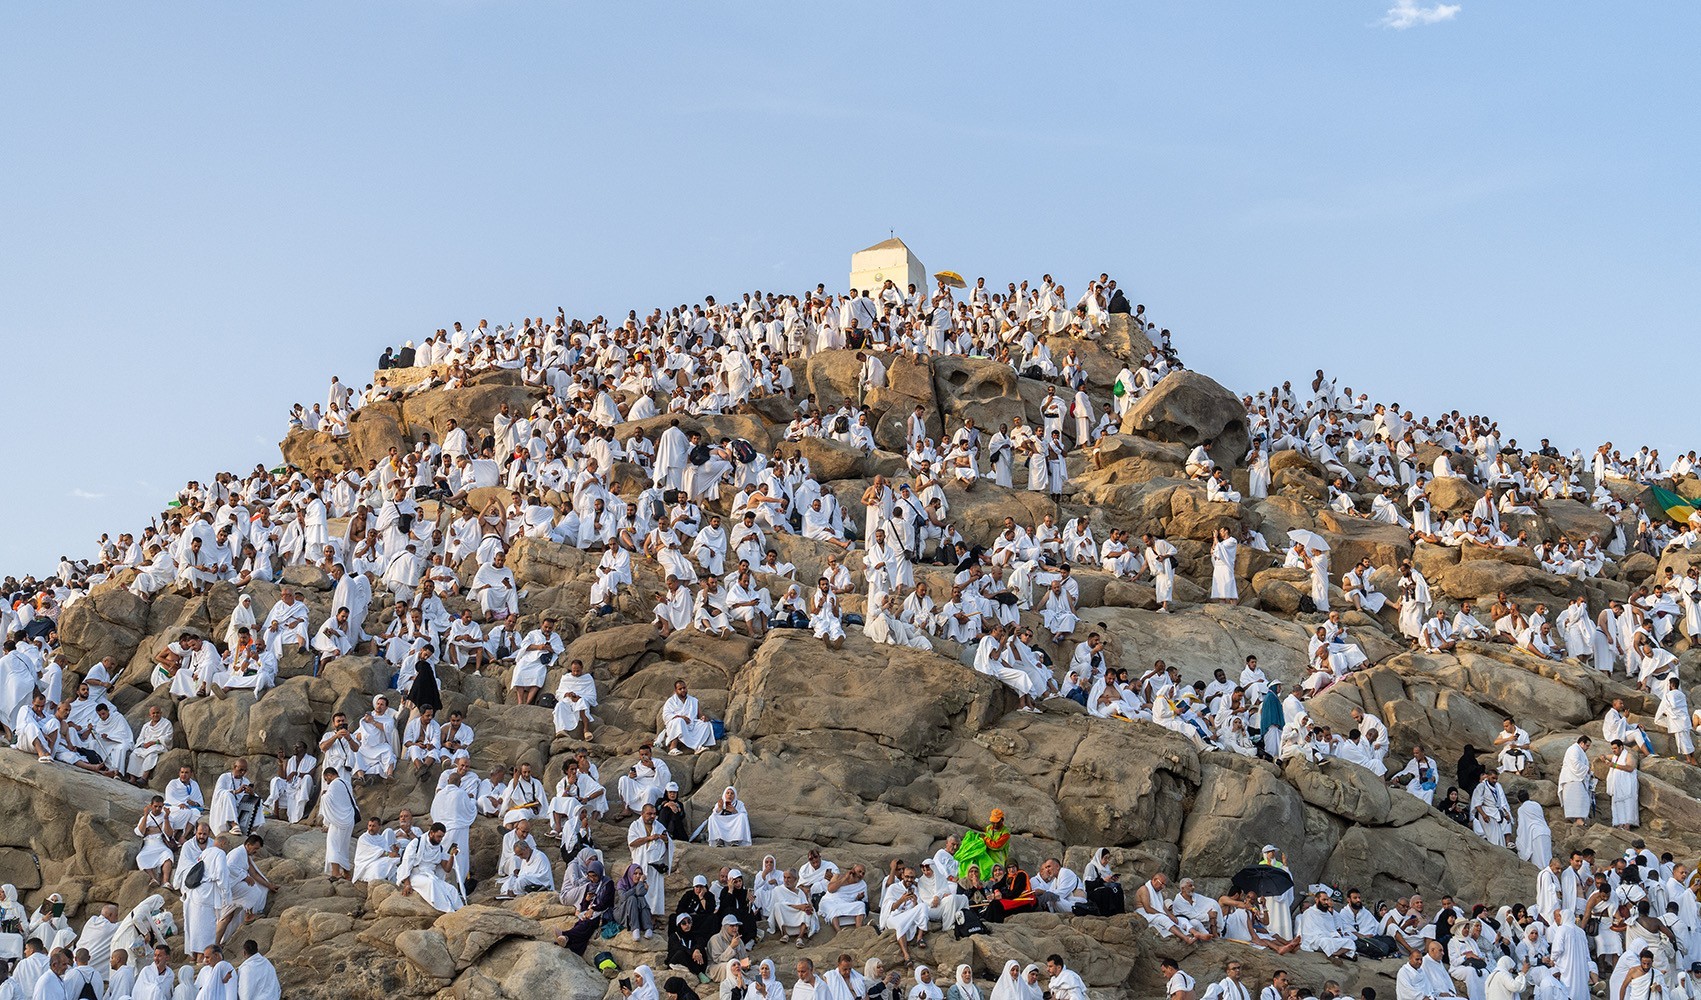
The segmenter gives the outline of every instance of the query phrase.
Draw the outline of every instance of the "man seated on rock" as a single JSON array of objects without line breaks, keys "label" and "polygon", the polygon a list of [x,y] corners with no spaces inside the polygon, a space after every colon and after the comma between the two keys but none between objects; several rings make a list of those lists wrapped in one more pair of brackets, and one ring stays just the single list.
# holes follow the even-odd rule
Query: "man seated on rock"
[{"label": "man seated on rock", "polygon": [[369,816],[366,821],[366,828],[357,839],[354,847],[352,881],[357,882],[391,881],[400,862],[403,846],[397,839],[394,831],[384,829],[379,816]]},{"label": "man seated on rock", "polygon": [[767,916],[769,932],[778,932],[782,943],[794,939],[800,949],[819,929],[819,921],[809,894],[799,883],[796,870],[788,869],[782,873],[782,884],[770,890]]},{"label": "man seated on rock", "polygon": [[250,637],[246,628],[241,628],[237,644],[229,651],[220,668],[216,671],[208,688],[216,695],[223,698],[228,690],[252,690],[257,698],[262,692],[275,684],[278,665],[276,658],[259,643]]},{"label": "man seated on rock", "polygon": [[189,826],[199,821],[205,808],[206,799],[189,766],[179,767],[178,776],[167,783],[163,793],[168,817],[173,828],[181,837]]},{"label": "man seated on rock", "polygon": [[125,768],[125,781],[145,787],[161,757],[170,747],[174,738],[174,730],[170,721],[164,719],[160,705],[151,705],[148,710],[148,720],[136,734],[134,743]]},{"label": "man seated on rock", "polygon": [[1627,712],[1624,697],[1614,696],[1607,711],[1603,716],[1602,737],[1605,742],[1619,741],[1643,751],[1651,751],[1651,741],[1639,724],[1631,721]]},{"label": "man seated on rock", "polygon": [[531,761],[521,761],[517,766],[513,779],[509,784],[499,809],[502,826],[511,827],[521,821],[538,818],[544,811],[547,799],[542,781],[534,776]]},{"label": "man seated on rock", "polygon": [[546,615],[537,627],[527,634],[520,642],[509,684],[516,704],[534,704],[550,667],[564,650],[563,638],[555,630],[555,619]]},{"label": "man seated on rock", "polygon": [[665,580],[665,591],[656,595],[653,622],[664,639],[674,632],[690,627],[695,612],[692,591],[683,584],[679,577],[670,573]]},{"label": "man seated on rock", "polygon": [[1316,627],[1308,643],[1308,656],[1319,665],[1326,663],[1336,680],[1368,664],[1368,657],[1340,624],[1337,618]]},{"label": "man seated on rock", "polygon": [[965,644],[975,643],[981,639],[983,629],[992,623],[983,620],[982,603],[960,583],[953,583],[951,598],[940,611],[939,618],[943,625],[943,634],[946,639]]},{"label": "man seated on rock", "polygon": [[1221,933],[1222,911],[1217,901],[1196,891],[1193,878],[1183,877],[1178,883],[1178,892],[1170,902],[1171,911],[1179,927],[1185,927],[1193,932],[1197,940],[1212,940]]},{"label": "man seated on rock", "polygon": [[312,649],[318,657],[321,668],[338,657],[349,654],[355,645],[355,638],[349,624],[349,608],[338,608],[334,616],[326,620],[315,634],[312,645]]},{"label": "man seated on rock", "polygon": [[509,899],[532,892],[554,892],[555,882],[550,863],[546,855],[527,840],[517,840],[513,847],[513,856],[501,881],[499,899]]},{"label": "man seated on rock", "polygon": [[309,611],[305,602],[298,601],[294,587],[286,586],[280,590],[280,598],[268,614],[261,632],[266,649],[274,659],[280,660],[287,651],[306,651],[309,647],[308,619]]},{"label": "man seated on rock", "polygon": [[450,710],[446,720],[439,724],[436,742],[431,757],[432,761],[443,766],[451,766],[469,757],[471,747],[475,739],[475,730],[464,721],[464,714],[460,709]]},{"label": "man seated on rock", "polygon": [[1390,786],[1406,778],[1406,788],[1408,792],[1428,804],[1433,804],[1435,792],[1439,782],[1439,769],[1434,759],[1428,757],[1421,745],[1414,745],[1412,757],[1402,770],[1387,776],[1386,781]]},{"label": "man seated on rock", "polygon": [[1452,630],[1456,640],[1486,641],[1495,638],[1495,633],[1477,619],[1473,613],[1474,601],[1466,599],[1460,602],[1460,606],[1452,621]]},{"label": "man seated on rock", "polygon": [[1054,913],[1073,914],[1078,904],[1084,903],[1086,897],[1083,885],[1078,875],[1063,866],[1060,860],[1054,857],[1043,861],[1037,874],[1029,880],[1037,899],[1044,908]]},{"label": "man seated on rock", "polygon": [[1299,914],[1297,928],[1302,950],[1321,953],[1330,958],[1356,958],[1356,937],[1341,932],[1337,915],[1334,911],[1333,900],[1328,892],[1317,892],[1312,905]]},{"label": "man seated on rock", "polygon": [[852,865],[847,869],[835,873],[826,880],[825,891],[818,903],[818,912],[822,920],[835,929],[845,925],[847,921],[853,926],[861,927],[866,920],[868,892],[865,876],[865,868],[860,865]]},{"label": "man seated on rock", "polygon": [[1159,871],[1147,882],[1136,889],[1130,901],[1133,912],[1140,916],[1160,937],[1178,937],[1187,942],[1195,943],[1210,939],[1208,934],[1194,929],[1191,923],[1185,927],[1179,922],[1163,895],[1163,890],[1167,885],[1167,876]]},{"label": "man seated on rock", "polygon": [[674,692],[664,703],[660,712],[662,728],[656,738],[657,743],[669,747],[669,755],[679,755],[685,748],[697,753],[716,743],[713,727],[708,717],[702,710],[696,697],[690,694],[685,681],[679,678],[674,684]]},{"label": "man seated on rock", "polygon": [[232,834],[241,836],[262,825],[266,817],[259,809],[260,801],[253,781],[248,775],[249,763],[242,757],[232,761],[229,770],[218,777],[210,803],[209,822],[216,835]]},{"label": "man seated on rock", "polygon": [[772,600],[769,591],[758,582],[751,570],[748,560],[741,560],[735,575],[727,585],[726,613],[734,628],[744,634],[760,640],[765,636],[772,613]]},{"label": "man seated on rock", "polygon": [[692,625],[698,631],[712,638],[728,638],[732,633],[732,627],[726,612],[726,595],[719,578],[711,575],[705,578],[694,602]]},{"label": "man seated on rock", "polygon": [[1527,731],[1517,726],[1512,718],[1508,717],[1502,720],[1502,731],[1496,734],[1493,743],[1499,754],[1498,761],[1498,770],[1502,773],[1522,774],[1527,766],[1532,752],[1531,741]]},{"label": "man seated on rock", "polygon": [[480,672],[486,663],[491,662],[496,658],[497,629],[492,629],[493,635],[487,638],[482,627],[474,618],[473,611],[469,606],[451,624],[443,639],[446,658],[453,666],[464,671]]},{"label": "man seated on rock", "polygon": [[805,538],[817,541],[823,541],[846,553],[854,549],[854,544],[843,537],[843,528],[835,524],[834,511],[825,505],[822,498],[818,496],[802,511],[802,533]]},{"label": "man seated on rock", "polygon": [[1457,648],[1457,641],[1454,630],[1447,622],[1440,606],[1436,605],[1430,608],[1429,616],[1423,624],[1419,636],[1419,644],[1424,651],[1434,653],[1451,653]]},{"label": "man seated on rock", "polygon": [[402,761],[412,764],[415,773],[422,771],[433,762],[436,754],[440,725],[435,719],[436,708],[427,704],[407,722],[402,739]]},{"label": "man seated on rock", "polygon": [[426,836],[410,842],[395,872],[404,893],[414,892],[440,912],[452,912],[463,905],[456,866],[460,845],[446,843],[446,827],[441,823],[433,823]]}]

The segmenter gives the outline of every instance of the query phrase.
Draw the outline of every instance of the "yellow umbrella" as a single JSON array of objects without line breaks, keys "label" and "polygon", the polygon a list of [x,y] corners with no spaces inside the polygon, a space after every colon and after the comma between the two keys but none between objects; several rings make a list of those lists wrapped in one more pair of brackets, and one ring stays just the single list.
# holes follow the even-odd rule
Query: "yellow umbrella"
[{"label": "yellow umbrella", "polygon": [[941,271],[935,273],[934,277],[945,284],[957,288],[966,288],[967,286],[965,279],[957,273],[952,271]]}]

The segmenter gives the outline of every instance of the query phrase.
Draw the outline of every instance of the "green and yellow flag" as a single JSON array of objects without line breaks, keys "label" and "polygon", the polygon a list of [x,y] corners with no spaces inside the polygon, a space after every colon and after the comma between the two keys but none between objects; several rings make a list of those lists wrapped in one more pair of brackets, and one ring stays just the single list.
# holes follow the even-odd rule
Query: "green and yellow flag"
[{"label": "green and yellow flag", "polygon": [[1670,491],[1656,487],[1650,487],[1653,501],[1670,519],[1679,524],[1687,524],[1691,516],[1697,512],[1697,501],[1692,501]]}]

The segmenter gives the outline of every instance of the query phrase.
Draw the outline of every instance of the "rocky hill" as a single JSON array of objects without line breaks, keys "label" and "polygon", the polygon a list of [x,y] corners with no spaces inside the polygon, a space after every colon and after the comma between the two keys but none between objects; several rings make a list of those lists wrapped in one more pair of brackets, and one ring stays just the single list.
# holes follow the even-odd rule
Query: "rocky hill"
[{"label": "rocky hill", "polygon": [[[708,753],[668,759],[697,820],[726,785],[736,786],[751,810],[752,848],[683,847],[668,889],[674,900],[695,873],[732,865],[754,870],[769,853],[789,868],[815,843],[841,865],[862,861],[876,880],[893,857],[917,860],[1002,807],[1029,868],[1053,854],[1077,870],[1102,845],[1134,885],[1158,871],[1190,876],[1214,894],[1269,841],[1286,850],[1298,882],[1360,887],[1371,900],[1418,892],[1498,905],[1532,898],[1535,870],[1354,764],[1276,763],[1205,751],[1158,725],[1091,717],[1071,701],[1051,700],[1040,715],[1015,712],[1015,695],[966,664],[973,653],[938,639],[932,652],[873,644],[855,628],[837,653],[804,632],[775,631],[763,642],[682,632],[663,640],[648,622],[658,567],[637,559],[634,584],[610,616],[587,614],[596,553],[524,538],[509,558],[524,587],[521,628],[554,613],[570,641],[567,656],[590,664],[602,698],[594,744],[556,736],[548,709],[507,703],[506,665],[483,676],[443,670],[446,706],[463,709],[477,733],[473,769],[530,761],[551,787],[574,751],[587,748],[608,786],[657,728],[658,706],[682,677],[729,735]],[[1131,410],[1095,466],[1077,454],[1060,509],[1046,495],[979,484],[946,489],[954,518],[970,541],[989,541],[1006,516],[1030,526],[1047,513],[1086,519],[1100,540],[1113,528],[1162,534],[1180,550],[1175,611],[1158,613],[1151,587],[1079,566],[1083,624],[1106,635],[1110,663],[1142,671],[1162,657],[1191,682],[1255,656],[1270,676],[1292,686],[1303,678],[1311,614],[1299,612],[1304,573],[1277,568],[1273,555],[1240,547],[1238,604],[1204,604],[1215,528],[1260,528],[1276,548],[1287,528],[1313,528],[1332,544],[1338,573],[1366,554],[1390,591],[1399,559],[1414,559],[1444,606],[1505,592],[1533,601],[1622,598],[1660,568],[1646,555],[1615,562],[1597,579],[1550,576],[1523,551],[1415,545],[1406,529],[1331,513],[1322,471],[1300,453],[1278,453],[1268,499],[1217,503],[1181,471],[1189,447],[1204,441],[1246,493],[1247,419],[1238,397],[1201,373],[1168,376]],[[389,885],[334,884],[321,875],[323,832],[269,821],[260,868],[283,887],[248,933],[270,953],[292,998],[597,997],[614,989],[603,975],[550,941],[572,912],[546,894],[495,902],[496,820],[481,819],[473,832],[473,875],[483,883],[466,908],[445,916]],[[1311,714],[1345,732],[1359,706],[1390,724],[1393,766],[1419,741],[1443,762],[1446,779],[1464,746],[1487,747],[1507,714],[1532,733],[1537,758],[1527,777],[1507,781],[1553,807],[1559,757],[1578,732],[1595,732],[1612,696],[1650,720],[1656,703],[1624,682],[1572,662],[1542,661],[1504,645],[1463,643],[1454,656],[1409,652],[1392,612],[1343,615],[1373,663],[1314,699]],[[222,637],[240,591],[227,582],[200,596],[135,597],[118,577],[64,611],[58,635],[76,673],[111,655],[124,665],[113,699],[137,727],[156,704],[176,722],[178,743],[157,771],[156,788],[184,763],[208,790],[234,757],[247,757],[263,780],[276,772],[272,754],[299,739],[316,744],[334,712],[363,710],[393,672],[377,657],[342,658],[314,677],[307,657],[285,657],[275,690],[175,702],[146,683],[154,652],[186,630]],[[77,925],[106,901],[127,910],[151,892],[132,830],[150,792],[10,751],[0,756],[0,880],[16,885],[29,908],[58,891]],[[1278,964],[1313,986],[1327,979],[1392,996],[1393,961],[1347,964],[1304,953],[1279,958],[1223,942],[1191,948],[1155,938],[1138,919],[1029,914],[966,941],[932,935],[928,965],[972,964],[984,985],[1010,957],[1035,962],[1058,950],[1104,998],[1157,996],[1156,955],[1174,954],[1205,983],[1235,954],[1260,985]],[[919,403],[935,435],[971,418],[991,428],[1017,414],[1035,422],[1045,386],[993,361],[948,357],[892,364],[888,385],[867,393],[881,450],[869,455],[823,439],[798,443],[817,475],[852,510],[873,475],[901,471],[905,419]],[[436,389],[359,409],[345,439],[296,430],[281,444],[285,461],[304,470],[358,467],[448,426],[487,427],[502,404],[528,409],[538,393],[507,372],[489,372],[460,390]],[[1643,831],[1651,847],[1689,858],[1701,851],[1701,770],[1661,757],[1642,771]],[[784,398],[764,398],[684,424],[772,449],[793,413]],[[1150,345],[1119,316],[1105,339],[1052,344],[1082,353],[1094,393],[1105,398],[1120,367]],[[829,408],[858,395],[855,355],[833,350],[791,363],[798,386]],[[361,812],[392,820],[401,807],[428,814],[435,776],[401,768],[393,781],[359,786]],[[1540,539],[1610,531],[1611,521],[1583,503],[1552,501],[1540,515],[1507,518]],[[867,929],[823,933],[806,951],[821,965],[843,951],[898,961],[893,939]],[[1556,852],[1585,844],[1616,855],[1631,836],[1599,822],[1577,831],[1551,811]],[[282,575],[305,595],[315,626],[331,611],[329,577],[298,566]],[[811,580],[830,547],[783,533],[769,538]],[[1481,491],[1455,479],[1433,498],[1438,509],[1468,509]],[[623,937],[608,943],[624,969],[662,956]],[[597,824],[597,843],[624,865],[624,821]],[[649,483],[635,465],[613,470],[631,495]],[[263,615],[279,587],[258,582],[245,588]],[[917,576],[949,591],[949,569],[918,565]],[[375,632],[392,612],[381,592],[368,619]],[[425,375],[419,369],[384,373],[401,386]],[[760,946],[789,969],[795,949]],[[1678,643],[1686,678],[1699,655]],[[1074,643],[1050,650],[1064,664]]]}]

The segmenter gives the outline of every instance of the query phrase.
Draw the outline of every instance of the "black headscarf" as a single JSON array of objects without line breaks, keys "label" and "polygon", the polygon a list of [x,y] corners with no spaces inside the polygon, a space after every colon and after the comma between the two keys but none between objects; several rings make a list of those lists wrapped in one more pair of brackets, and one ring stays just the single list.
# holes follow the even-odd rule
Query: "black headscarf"
[{"label": "black headscarf", "polygon": [[1477,759],[1481,751],[1468,744],[1463,750],[1457,768],[1458,786],[1463,794],[1470,795],[1479,783],[1484,772],[1483,766]]}]

